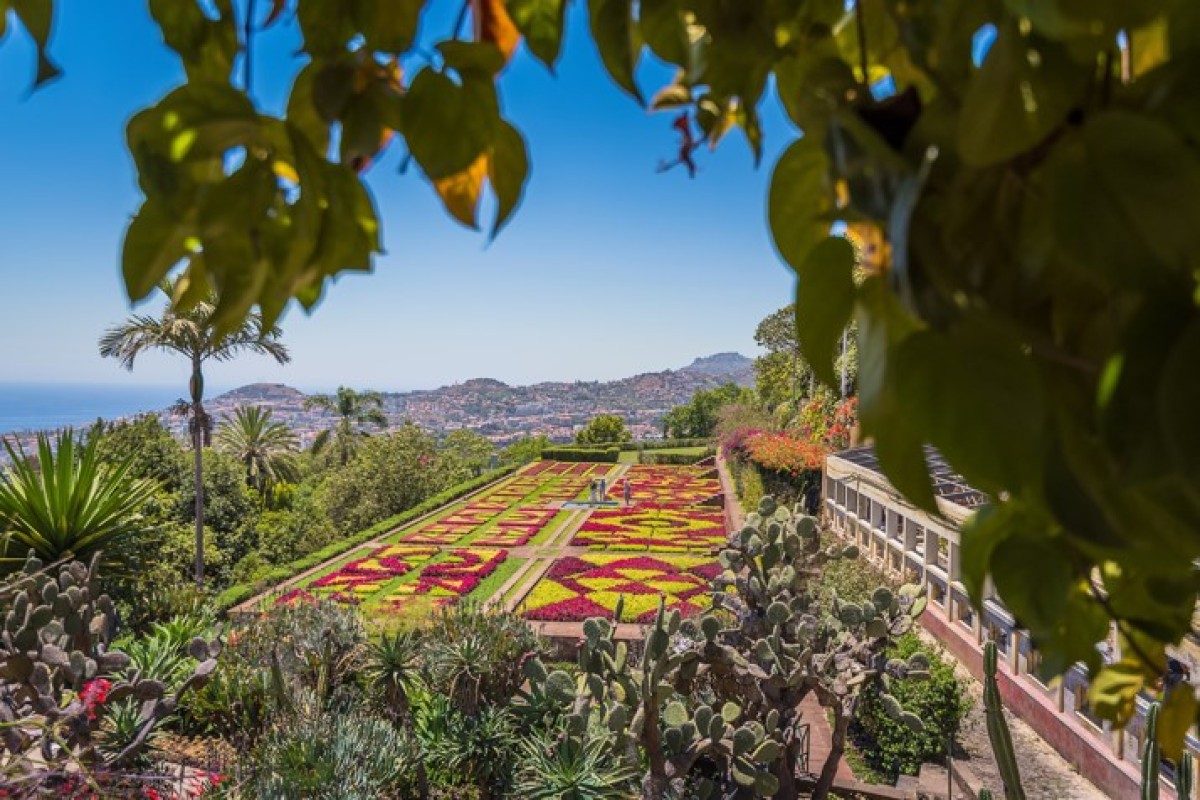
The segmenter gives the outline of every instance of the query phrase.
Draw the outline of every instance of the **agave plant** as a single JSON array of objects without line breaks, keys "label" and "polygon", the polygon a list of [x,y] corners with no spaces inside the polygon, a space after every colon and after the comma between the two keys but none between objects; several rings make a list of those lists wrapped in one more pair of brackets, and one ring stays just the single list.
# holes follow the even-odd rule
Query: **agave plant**
[{"label": "agave plant", "polygon": [[120,557],[122,550],[111,545],[143,530],[145,524],[140,510],[159,488],[154,481],[133,476],[129,460],[114,464],[101,462],[95,439],[80,445],[69,428],[53,437],[38,434],[36,455],[27,454],[21,446],[3,442],[12,464],[0,475],[0,529],[9,535],[0,565],[10,571],[19,567],[31,549],[47,564],[69,556],[83,561],[95,553],[104,549],[110,560]]},{"label": "agave plant", "polygon": [[[402,726],[409,740],[416,740],[410,705],[409,693],[419,681],[421,665],[420,655],[422,644],[420,638],[412,632],[404,632],[394,636],[384,635],[369,646],[365,672],[368,679],[375,688],[381,690],[389,712]],[[418,759],[415,768],[418,795],[423,800],[429,796],[428,781],[423,761]]]},{"label": "agave plant", "polygon": [[607,742],[600,738],[590,739],[581,745],[573,739],[554,740],[547,737],[525,740],[521,748],[522,769],[514,793],[526,800],[622,800],[631,796],[633,782],[639,776],[636,770],[611,757]]}]

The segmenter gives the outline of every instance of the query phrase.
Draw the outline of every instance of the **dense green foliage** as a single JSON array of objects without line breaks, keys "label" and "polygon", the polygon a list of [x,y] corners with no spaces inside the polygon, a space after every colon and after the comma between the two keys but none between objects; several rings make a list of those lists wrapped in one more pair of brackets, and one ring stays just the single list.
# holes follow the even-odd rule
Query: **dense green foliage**
[{"label": "dense green foliage", "polygon": [[506,446],[500,453],[501,463],[508,465],[520,465],[541,459],[544,450],[552,445],[549,438],[544,433],[520,438]]},{"label": "dense green foliage", "polygon": [[718,411],[724,406],[739,402],[749,402],[753,397],[753,391],[738,386],[732,382],[712,389],[696,391],[688,403],[674,408],[667,412],[663,420],[664,436],[668,438],[709,438],[713,436],[717,422]]},{"label": "dense green foliage", "polygon": [[575,436],[575,444],[582,445],[619,444],[631,440],[632,436],[626,427],[624,420],[620,416],[611,414],[601,414],[590,420]]},{"label": "dense green foliage", "polygon": [[921,717],[926,727],[916,733],[888,716],[877,691],[865,691],[851,732],[861,753],[871,767],[893,781],[899,774],[917,774],[922,763],[943,760],[948,740],[955,736],[968,710],[968,703],[963,682],[956,677],[953,665],[934,648],[924,644],[914,632],[898,639],[888,652],[889,657],[907,660],[919,653],[928,661],[930,678],[926,681],[897,683],[892,692],[901,704]]}]

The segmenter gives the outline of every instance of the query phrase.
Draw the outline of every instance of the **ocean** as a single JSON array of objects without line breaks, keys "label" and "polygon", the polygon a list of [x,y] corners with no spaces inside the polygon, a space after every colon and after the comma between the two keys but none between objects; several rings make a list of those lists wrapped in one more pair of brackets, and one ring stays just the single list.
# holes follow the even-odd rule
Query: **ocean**
[{"label": "ocean", "polygon": [[109,420],[142,412],[163,410],[185,395],[188,388],[157,385],[0,383],[0,434],[53,429],[68,426],[80,427],[92,424],[99,418]]}]

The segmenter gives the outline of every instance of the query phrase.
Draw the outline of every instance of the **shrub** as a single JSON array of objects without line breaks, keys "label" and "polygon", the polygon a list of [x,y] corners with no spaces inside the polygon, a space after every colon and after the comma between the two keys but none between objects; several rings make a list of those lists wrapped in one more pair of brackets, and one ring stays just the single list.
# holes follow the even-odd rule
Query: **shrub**
[{"label": "shrub", "polygon": [[645,464],[668,465],[690,465],[716,454],[714,448],[707,448],[701,452],[685,453],[658,453],[651,451],[641,451],[639,463]]},{"label": "shrub", "polygon": [[619,459],[621,450],[617,445],[605,447],[565,447],[547,448],[542,451],[542,459],[571,462],[587,462],[616,463]]},{"label": "shrub", "polygon": [[373,800],[377,798],[411,796],[411,783],[420,754],[416,744],[388,722],[357,703],[325,705],[315,695],[305,695],[292,712],[280,716],[248,760],[244,774],[235,776],[240,796],[300,800],[308,798],[339,798],[343,800]]},{"label": "shrub", "polygon": [[915,633],[908,633],[897,640],[889,650],[889,656],[906,660],[915,653],[923,653],[930,663],[930,678],[925,681],[892,681],[892,693],[904,708],[915,712],[924,721],[924,730],[916,732],[889,716],[881,701],[878,688],[872,687],[864,692],[851,733],[866,761],[892,781],[900,774],[917,774],[922,763],[941,759],[945,752],[947,740],[956,735],[969,707],[964,685],[956,676],[952,664],[943,659],[940,650],[925,645]]}]

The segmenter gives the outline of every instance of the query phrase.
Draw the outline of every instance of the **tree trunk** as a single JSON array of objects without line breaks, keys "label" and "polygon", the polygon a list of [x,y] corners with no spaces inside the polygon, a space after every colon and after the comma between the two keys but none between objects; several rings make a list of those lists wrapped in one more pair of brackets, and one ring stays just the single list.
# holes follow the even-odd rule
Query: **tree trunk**
[{"label": "tree trunk", "polygon": [[844,752],[846,738],[852,715],[839,708],[834,708],[834,722],[831,732],[831,746],[830,753],[822,768],[821,772],[812,794],[812,800],[826,800],[836,777],[838,768]]},{"label": "tree trunk", "polygon": [[194,482],[195,550],[194,575],[197,589],[203,589],[204,577],[204,558],[203,554],[204,516],[203,458],[203,447],[205,435],[205,413],[202,402],[203,392],[203,378],[198,360],[194,360],[190,388],[193,407],[192,416]]}]

